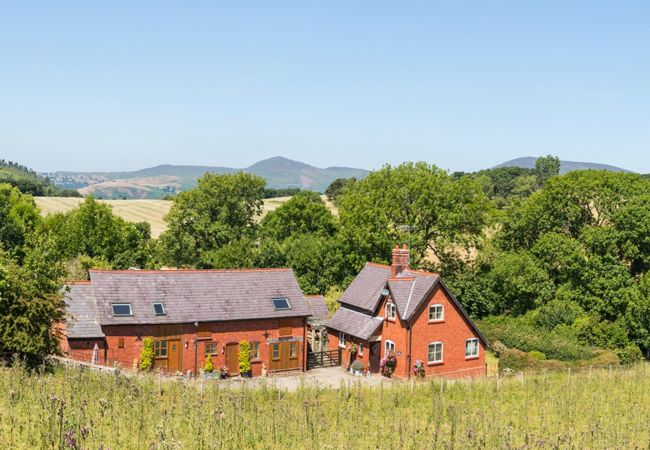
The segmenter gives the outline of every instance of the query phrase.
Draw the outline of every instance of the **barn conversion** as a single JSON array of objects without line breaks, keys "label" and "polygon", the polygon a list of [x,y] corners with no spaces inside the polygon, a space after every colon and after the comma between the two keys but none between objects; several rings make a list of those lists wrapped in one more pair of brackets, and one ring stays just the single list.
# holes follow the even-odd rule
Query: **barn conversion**
[{"label": "barn conversion", "polygon": [[291,269],[255,269],[250,270],[172,270],[158,271],[142,270],[112,271],[90,270],[90,281],[69,283],[64,289],[68,315],[61,344],[63,353],[74,359],[110,366],[137,367],[146,337],[153,337],[155,354],[154,367],[170,373],[191,371],[195,374],[210,357],[215,367],[227,366],[229,374],[239,374],[239,343],[249,341],[253,376],[268,372],[306,369],[306,353],[307,321],[312,315],[312,308],[322,313],[322,298],[305,299]]},{"label": "barn conversion", "polygon": [[415,374],[451,377],[476,377],[486,374],[485,355],[486,340],[438,275],[434,273],[412,270],[409,266],[410,257],[409,250],[405,247],[393,249],[391,266],[367,263],[340,298],[340,308],[328,322],[329,346],[331,351],[339,349],[343,366],[349,366],[357,360],[370,372],[390,371],[396,377],[409,377]]}]

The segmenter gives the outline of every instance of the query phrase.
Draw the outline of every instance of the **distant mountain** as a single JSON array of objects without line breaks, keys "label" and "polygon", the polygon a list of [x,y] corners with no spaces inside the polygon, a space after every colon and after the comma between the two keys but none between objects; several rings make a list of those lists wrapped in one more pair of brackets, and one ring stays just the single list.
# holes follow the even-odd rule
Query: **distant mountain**
[{"label": "distant mountain", "polygon": [[102,198],[158,198],[195,187],[199,177],[208,172],[212,172],[221,174],[242,171],[260,176],[266,180],[268,188],[282,189],[287,188],[298,188],[324,192],[331,182],[337,178],[366,177],[368,170],[342,167],[319,168],[300,162],[281,157],[273,157],[256,163],[246,168],[240,169],[224,167],[163,165],[130,172],[75,172],[63,171],[46,174],[56,186],[77,189],[84,195],[92,194]]},{"label": "distant mountain", "polygon": [[[631,171],[621,168],[605,164],[586,162],[561,161],[560,174],[576,170],[586,170],[590,169],[595,170],[603,170],[615,172],[624,172],[631,173]],[[521,157],[499,164],[493,168],[508,167],[518,167],[531,169],[535,167],[536,157]]]}]

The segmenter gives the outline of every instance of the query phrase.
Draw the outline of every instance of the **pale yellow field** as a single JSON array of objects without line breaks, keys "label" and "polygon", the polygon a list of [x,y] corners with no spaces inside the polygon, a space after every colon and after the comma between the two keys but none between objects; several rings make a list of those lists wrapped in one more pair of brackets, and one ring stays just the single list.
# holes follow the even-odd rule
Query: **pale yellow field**
[{"label": "pale yellow field", "polygon": [[[111,206],[116,215],[130,222],[147,222],[151,225],[152,237],[157,238],[166,228],[164,217],[169,211],[173,202],[164,200],[139,200],[97,200]],[[42,214],[46,215],[54,213],[70,211],[79,205],[84,199],[80,198],[44,197],[35,197],[34,199]],[[280,197],[265,200],[262,216],[278,207],[291,197]],[[337,215],[337,209],[323,197],[331,211]]]}]

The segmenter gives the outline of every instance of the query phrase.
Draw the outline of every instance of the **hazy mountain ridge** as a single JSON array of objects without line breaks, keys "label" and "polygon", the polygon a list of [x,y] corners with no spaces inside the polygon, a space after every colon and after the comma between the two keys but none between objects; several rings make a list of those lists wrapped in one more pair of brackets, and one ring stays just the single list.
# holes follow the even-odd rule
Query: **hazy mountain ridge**
[{"label": "hazy mountain ridge", "polygon": [[[623,172],[632,173],[632,171],[618,167],[606,164],[587,162],[567,161],[561,160],[560,173],[562,174],[576,170],[605,170],[615,172]],[[523,157],[510,160],[495,166],[492,168],[511,167],[517,167],[530,169],[534,168],[537,157],[530,157]]]},{"label": "hazy mountain ridge", "polygon": [[83,172],[61,171],[46,174],[57,186],[78,189],[85,195],[91,194],[104,198],[160,198],[167,194],[177,193],[195,186],[198,178],[207,172],[222,173],[230,173],[240,171],[251,173],[265,178],[268,188],[299,188],[323,192],[331,182],[338,178],[363,177],[367,176],[368,170],[345,167],[329,167],[324,169],[282,157],[275,157],[257,162],[246,168],[241,169],[217,166],[171,165],[161,165],[130,172]]}]

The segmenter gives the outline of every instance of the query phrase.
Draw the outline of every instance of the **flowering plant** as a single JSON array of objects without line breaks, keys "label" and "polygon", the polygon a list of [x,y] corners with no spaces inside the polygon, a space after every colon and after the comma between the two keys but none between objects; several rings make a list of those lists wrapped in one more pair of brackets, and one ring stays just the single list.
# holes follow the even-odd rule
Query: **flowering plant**
[{"label": "flowering plant", "polygon": [[421,378],[425,376],[425,369],[424,362],[421,360],[416,360],[412,369],[413,373],[417,376]]},{"label": "flowering plant", "polygon": [[380,361],[380,366],[381,372],[385,377],[390,378],[395,370],[396,364],[396,359],[394,354],[390,353]]}]

